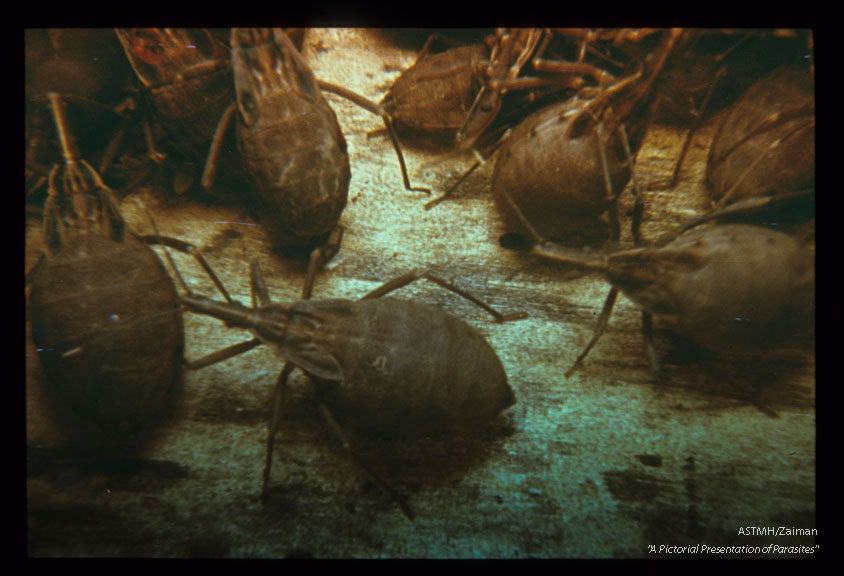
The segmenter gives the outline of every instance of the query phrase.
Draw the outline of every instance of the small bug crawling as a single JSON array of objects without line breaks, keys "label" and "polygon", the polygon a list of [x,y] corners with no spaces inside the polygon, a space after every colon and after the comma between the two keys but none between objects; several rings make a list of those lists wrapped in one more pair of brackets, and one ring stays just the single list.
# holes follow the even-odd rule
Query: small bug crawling
[{"label": "small bug crawling", "polygon": [[[297,366],[315,382],[322,413],[351,456],[355,457],[336,420],[352,427],[403,434],[433,433],[485,424],[516,401],[498,356],[477,330],[438,308],[410,301],[381,297],[419,279],[427,279],[477,304],[500,321],[521,318],[522,314],[503,315],[470,294],[428,272],[416,270],[388,282],[356,301],[338,299],[310,300],[307,288],[302,300],[287,304],[271,303],[257,263],[251,267],[252,308],[232,300],[224,290],[225,303],[189,293],[179,299],[186,309],[223,320],[228,326],[249,329],[256,337],[188,364],[197,369],[229,358],[264,343],[270,345],[285,361],[273,394],[273,414],[268,433],[262,497],[267,498],[273,450],[287,378]],[[395,492],[368,469],[363,462],[359,462],[381,488],[391,494],[411,520],[414,514]]]},{"label": "small bug crawling", "polygon": [[58,417],[81,442],[105,445],[138,441],[170,408],[180,379],[183,344],[182,321],[174,285],[153,251],[134,236],[123,221],[111,192],[94,169],[78,155],[65,119],[61,96],[51,92],[50,99],[65,157],[64,167],[55,166],[49,177],[49,195],[44,212],[45,255],[27,275],[32,333],[46,376],[47,388]]}]

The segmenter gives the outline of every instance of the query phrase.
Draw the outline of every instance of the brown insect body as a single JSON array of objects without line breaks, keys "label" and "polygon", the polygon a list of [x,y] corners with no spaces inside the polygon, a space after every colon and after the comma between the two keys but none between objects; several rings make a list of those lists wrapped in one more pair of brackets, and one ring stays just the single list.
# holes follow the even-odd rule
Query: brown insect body
[{"label": "brown insect body", "polygon": [[409,301],[388,298],[366,299],[355,301],[335,299],[299,301],[290,305],[270,304],[254,310],[235,303],[214,302],[202,297],[187,296],[180,299],[191,310],[223,319],[231,326],[249,328],[283,357],[313,377],[321,400],[335,412],[339,419],[354,427],[396,434],[431,433],[489,421],[516,401],[500,361],[481,334],[471,326],[435,307]]},{"label": "brown insect body", "polygon": [[768,228],[739,224],[695,227],[662,247],[635,248],[603,256],[585,256],[581,253],[548,245],[535,247],[534,252],[548,258],[565,262],[579,268],[603,273],[609,281],[645,310],[664,319],[673,331],[714,351],[728,351],[738,348],[758,348],[777,344],[795,335],[804,335],[814,324],[814,292],[815,286],[814,255],[811,248],[790,235]]},{"label": "brown insect body", "polygon": [[[607,273],[608,279],[644,308],[668,318],[674,331],[715,351],[728,351],[735,347],[758,348],[779,343],[810,328],[814,320],[814,257],[810,249],[791,236],[767,228],[738,225],[723,225],[693,230],[661,248],[610,256]],[[703,261],[703,266],[697,269],[694,259]],[[649,287],[647,281],[650,274],[654,275]],[[643,275],[638,271],[651,269]]]},{"label": "brown insect body", "polygon": [[120,46],[108,29],[94,28],[75,28],[41,29],[30,28],[25,30],[25,87],[27,95],[42,100],[50,91],[89,99],[108,104],[116,104],[122,96],[122,91],[128,87],[132,74],[122,57]]},{"label": "brown insect body", "polygon": [[619,128],[623,124],[628,126],[626,133],[632,159],[642,144],[650,119],[654,92],[651,88],[680,32],[671,30],[653,56],[647,74],[640,72],[618,81],[591,98],[581,95],[551,105],[532,114],[514,129],[498,154],[494,170],[492,188],[496,206],[510,233],[529,235],[521,220],[513,211],[511,203],[515,203],[540,237],[557,238],[567,233],[574,223],[592,222],[609,209],[612,223],[618,196],[630,179],[630,163]]},{"label": "brown insect body", "polygon": [[424,132],[441,133],[452,135],[462,126],[467,114],[483,84],[483,72],[490,50],[485,44],[474,44],[450,49],[433,54],[424,49],[413,65],[398,77],[382,100],[382,105],[398,127]]},{"label": "brown insect body", "polygon": [[[396,491],[391,488],[356,455],[334,415],[335,411],[343,423],[396,437],[405,435],[450,433],[488,422],[516,401],[498,356],[478,331],[434,306],[382,297],[416,280],[427,279],[478,305],[501,322],[524,317],[521,313],[504,315],[462,289],[426,271],[417,269],[389,281],[355,301],[340,299],[310,300],[313,277],[321,264],[312,260],[302,299],[290,304],[273,304],[256,261],[251,263],[252,308],[233,300],[208,265],[199,259],[226,301],[218,301],[192,294],[184,283],[187,294],[178,298],[185,309],[222,320],[229,326],[250,330],[255,337],[187,363],[194,370],[220,362],[263,344],[269,344],[285,361],[273,393],[273,413],[268,432],[262,496],[266,502],[272,463],[275,432],[279,430],[284,393],[291,372],[298,367],[315,381],[320,412],[350,455],[384,491],[390,494],[411,521],[415,514]],[[165,244],[183,251],[196,252],[183,242],[167,238]]]},{"label": "brown insect body", "polygon": [[319,245],[336,226],[346,203],[351,174],[345,140],[334,112],[323,97],[314,75],[285,34],[280,29],[232,29],[232,61],[239,121],[237,125],[238,144],[245,172],[251,184],[250,204],[277,243],[288,245]]},{"label": "brown insect body", "polygon": [[[574,136],[569,136],[569,131],[584,102],[578,96],[569,100],[551,105],[531,115],[515,128],[499,152],[493,173],[492,190],[495,205],[507,231],[527,236],[527,231],[505,197],[506,192],[517,203],[524,216],[541,236],[557,240],[568,230],[582,222],[591,222],[612,206],[613,198],[607,194],[598,141],[594,132],[590,131]],[[629,168],[624,161],[622,154],[607,154],[608,172],[613,189],[617,194],[629,180]],[[616,150],[621,144],[616,140],[610,148]]]},{"label": "brown insect body", "polygon": [[50,100],[65,158],[64,166],[56,165],[51,173],[44,218],[45,254],[26,279],[30,286],[30,311],[32,335],[44,367],[48,393],[59,408],[56,413],[73,430],[80,431],[79,439],[103,444],[138,440],[169,408],[180,378],[183,347],[182,321],[174,286],[154,252],[128,230],[111,193],[95,170],[78,156],[72,136],[68,131],[63,104],[58,94],[50,93]]},{"label": "brown insect body", "polygon": [[30,296],[32,335],[51,390],[58,401],[85,424],[93,424],[105,432],[129,436],[145,429],[161,418],[171,404],[181,373],[183,330],[175,289],[154,252],[129,233],[119,242],[95,233],[75,237],[34,271]]},{"label": "brown insect body", "polygon": [[[193,164],[192,172],[200,170],[208,155],[218,119],[235,99],[229,49],[205,29],[164,28],[114,29],[129,61],[143,85],[151,107],[165,131],[177,142],[178,151]],[[235,176],[240,172],[233,149],[223,158],[228,158],[223,174]]]},{"label": "brown insect body", "polygon": [[781,67],[768,74],[747,90],[728,112],[718,129],[711,145],[707,167],[707,180],[711,188],[713,200],[722,205],[759,196],[771,196],[806,189],[815,189],[815,139],[814,92],[813,79],[808,69],[797,67]]}]

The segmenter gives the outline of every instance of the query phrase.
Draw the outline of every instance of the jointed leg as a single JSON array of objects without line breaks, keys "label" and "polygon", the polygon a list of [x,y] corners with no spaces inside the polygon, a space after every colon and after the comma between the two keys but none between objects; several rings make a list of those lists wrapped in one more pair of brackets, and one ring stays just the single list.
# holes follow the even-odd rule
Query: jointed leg
[{"label": "jointed leg", "polygon": [[379,488],[390,496],[397,504],[409,520],[413,521],[415,517],[415,513],[397,491],[390,486],[373,471],[356,455],[344,433],[326,405],[321,403],[319,407],[321,414],[340,441],[343,447],[349,455],[369,476],[372,480]]},{"label": "jointed leg", "polygon": [[268,429],[268,433],[266,444],[265,466],[263,472],[263,479],[261,497],[263,503],[266,503],[268,488],[269,484],[274,446],[274,438],[279,426],[281,408],[284,400],[284,393],[287,381],[291,372],[296,368],[292,363],[286,363],[283,368],[279,376],[273,392],[272,399],[273,410],[271,420]]},{"label": "jointed leg", "polygon": [[575,362],[565,375],[568,379],[580,365],[605,330],[619,291],[615,286],[610,291],[606,299],[597,323],[595,327],[592,339],[578,357]]},{"label": "jointed leg", "polygon": [[224,137],[228,128],[231,123],[233,114],[236,110],[236,104],[232,103],[224,112],[219,121],[211,144],[201,180],[202,186],[207,190],[211,190],[216,177],[217,164]]},{"label": "jointed leg", "polygon": [[695,120],[684,141],[683,146],[672,174],[672,177],[668,185],[669,189],[673,188],[679,180],[680,170],[690,147],[693,136],[701,124],[704,112],[708,106],[710,100],[716,83],[726,72],[726,67],[721,67],[716,73],[704,98],[698,110],[694,111]]},{"label": "jointed leg", "polygon": [[645,346],[645,350],[652,368],[654,371],[658,370],[659,365],[653,340],[652,316],[649,312],[642,310],[642,332]]},{"label": "jointed leg", "polygon": [[362,299],[367,299],[380,297],[405,286],[413,282],[424,278],[437,284],[442,287],[455,293],[477,305],[492,315],[499,322],[518,319],[522,319],[527,316],[523,313],[519,312],[507,315],[502,314],[487,304],[466,291],[427,271],[422,269],[416,269],[391,280],[362,297]]},{"label": "jointed leg", "polygon": [[643,242],[640,228],[644,209],[644,203],[643,194],[640,185],[636,176],[635,164],[624,124],[619,124],[619,130],[627,161],[634,192],[634,204],[631,228],[634,240],[637,245]]},{"label": "jointed leg", "polygon": [[[174,238],[165,236],[161,236],[157,233],[150,235],[144,235],[139,237],[141,241],[149,245],[160,245],[175,249],[186,254],[193,256],[205,271],[223,297],[228,302],[232,302],[232,299],[217,275],[205,259],[198,247],[188,242]],[[185,291],[190,295],[191,292],[181,275],[181,274],[166,249],[165,254],[171,266],[174,270],[180,283]]]},{"label": "jointed leg", "polygon": [[604,179],[606,195],[606,199],[611,203],[608,212],[611,227],[612,239],[616,242],[620,240],[620,222],[618,212],[618,194],[614,193],[608,163],[603,134],[603,127],[600,121],[596,119],[595,126],[595,131]]},{"label": "jointed leg", "polygon": [[471,174],[496,152],[509,136],[509,131],[499,139],[484,158],[479,152],[476,152],[477,159],[469,169],[465,172],[440,196],[426,203],[424,207],[429,210],[445,200],[452,195],[459,185]]},{"label": "jointed leg", "polygon": [[430,189],[422,187],[412,187],[409,178],[405,162],[395,130],[391,118],[383,108],[379,105],[354,92],[340,86],[321,80],[317,80],[318,84],[321,89],[338,95],[345,98],[367,110],[380,116],[383,120],[399,161],[403,179],[404,187],[408,190],[430,193]]},{"label": "jointed leg", "polygon": [[302,294],[302,299],[307,300],[311,297],[316,274],[328,260],[330,260],[339,250],[344,231],[343,227],[337,226],[323,245],[314,248],[310,254],[305,283]]},{"label": "jointed leg", "polygon": [[[192,293],[167,249],[172,248],[193,256],[206,272],[227,302],[234,302],[217,275],[205,259],[197,247],[187,242],[174,238],[161,236],[158,231],[153,219],[152,224],[156,233],[152,235],[141,236],[140,240],[149,245],[160,245],[165,247],[165,254],[180,283],[185,291],[189,294]],[[183,363],[188,369],[195,370],[223,361],[248,351],[262,344],[261,339],[254,338],[217,351],[196,360],[183,359]],[[263,288],[263,293],[266,294],[266,290],[261,279],[259,289]],[[256,288],[253,280],[253,307]]]}]

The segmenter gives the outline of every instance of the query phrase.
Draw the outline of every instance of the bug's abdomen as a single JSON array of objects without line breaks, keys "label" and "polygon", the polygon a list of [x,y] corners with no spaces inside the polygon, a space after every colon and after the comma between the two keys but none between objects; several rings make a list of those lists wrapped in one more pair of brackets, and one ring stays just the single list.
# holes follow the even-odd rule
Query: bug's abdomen
[{"label": "bug's abdomen", "polygon": [[[596,219],[610,207],[597,137],[593,131],[572,137],[566,135],[573,117],[569,115],[571,103],[565,102],[549,106],[531,115],[515,129],[499,154],[494,171],[492,189],[495,205],[509,232],[526,234],[520,219],[516,216],[505,195],[509,196],[538,233],[545,238],[557,238],[561,231],[583,222]],[[612,147],[608,151],[609,170],[614,192],[620,191],[629,180],[629,173]]]},{"label": "bug's abdomen", "polygon": [[408,301],[381,298],[350,303],[353,314],[337,318],[332,335],[326,334],[327,342],[346,375],[341,383],[322,383],[320,390],[323,399],[341,419],[355,426],[397,433],[434,431],[489,421],[516,401],[501,363],[491,346],[475,328],[437,308]]},{"label": "bug's abdomen", "polygon": [[[661,273],[645,282],[638,281],[647,271],[637,272],[632,265],[625,265],[611,257],[612,266],[607,276],[632,299],[648,310],[665,316],[674,331],[714,351],[729,351],[735,348],[764,348],[810,331],[814,323],[815,305],[815,285],[814,258],[812,250],[794,237],[769,228],[735,224],[694,228],[662,248],[646,250],[654,256],[652,262],[666,264]],[[703,266],[687,268],[670,264],[669,254],[696,256],[704,260]]]},{"label": "bug's abdomen", "polygon": [[[711,188],[713,198],[716,202],[729,193],[733,201],[757,196],[772,195],[815,187],[815,148],[814,111],[814,88],[812,78],[808,70],[794,67],[782,67],[770,73],[746,91],[730,110],[718,129],[711,145],[707,166],[707,180]],[[758,128],[780,115],[784,119],[759,133]]]},{"label": "bug's abdomen", "polygon": [[183,346],[182,322],[173,285],[153,251],[129,235],[119,244],[99,235],[77,237],[36,271],[30,296],[32,335],[45,371],[49,391],[75,416],[108,432],[132,434],[145,428],[166,412],[181,373]]},{"label": "bug's abdomen", "polygon": [[415,130],[435,132],[456,132],[462,125],[481,87],[481,83],[475,71],[488,50],[483,44],[455,48],[438,54],[425,55],[398,77],[382,101],[383,106],[399,125]]},{"label": "bug's abdomen", "polygon": [[219,118],[235,98],[231,75],[231,67],[224,61],[220,61],[217,66],[203,70],[201,74],[191,74],[186,72],[181,80],[151,88],[148,94],[160,121],[170,135],[179,143],[180,151],[191,159],[204,162],[209,150]]},{"label": "bug's abdomen", "polygon": [[345,141],[333,112],[329,109],[313,109],[308,102],[297,102],[295,96],[288,95],[284,103],[281,98],[276,108],[279,113],[256,126],[239,130],[239,141],[244,168],[252,183],[253,199],[256,211],[270,229],[273,237],[286,239],[280,243],[296,244],[298,240],[306,242],[331,232],[338,222],[346,203],[351,174]]},{"label": "bug's abdomen", "polygon": [[238,142],[244,170],[251,183],[251,206],[278,245],[307,245],[322,242],[335,227],[346,204],[351,175],[346,143],[334,112],[322,95],[315,77],[294,46],[281,30],[259,29],[232,29],[232,60],[236,97],[239,111]]}]

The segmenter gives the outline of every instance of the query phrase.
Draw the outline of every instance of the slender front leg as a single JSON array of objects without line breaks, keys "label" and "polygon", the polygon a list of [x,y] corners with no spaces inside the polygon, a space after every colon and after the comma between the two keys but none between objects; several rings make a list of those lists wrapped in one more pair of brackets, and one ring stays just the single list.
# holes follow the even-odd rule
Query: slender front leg
[{"label": "slender front leg", "polygon": [[333,258],[339,250],[344,232],[343,227],[337,226],[323,245],[314,248],[310,254],[305,283],[302,294],[302,299],[307,300],[311,298],[314,283],[316,274],[326,262]]},{"label": "slender front leg", "polygon": [[[228,303],[234,301],[233,300],[217,275],[205,258],[198,247],[188,242],[175,238],[159,235],[156,230],[156,234],[139,236],[140,240],[149,245],[160,245],[165,247],[165,253],[170,264],[174,270],[180,283],[185,291],[191,295],[190,289],[184,281],[178,269],[166,249],[167,247],[172,248],[194,257],[212,281],[218,290]],[[154,221],[153,225],[155,229]]]},{"label": "slender front leg", "polygon": [[610,206],[608,210],[608,214],[612,233],[612,239],[617,242],[620,240],[620,221],[618,213],[618,194],[614,193],[612,186],[611,176],[609,170],[605,144],[604,145],[603,128],[602,124],[596,117],[595,122],[595,131],[599,152],[599,156],[604,176],[606,195],[606,199],[610,201]]},{"label": "slender front leg", "polygon": [[412,522],[415,517],[415,513],[397,491],[388,484],[382,479],[363,462],[352,449],[348,440],[333,415],[325,404],[320,403],[319,407],[321,414],[340,441],[344,449],[347,453],[355,462],[359,466],[366,472],[375,484],[395,501],[407,518]]},{"label": "slender front leg", "polygon": [[642,310],[642,331],[645,347],[646,355],[647,355],[653,371],[656,372],[660,366],[657,357],[653,339],[652,316],[649,312]]},{"label": "slender front leg", "polygon": [[223,361],[246,352],[264,343],[258,338],[254,338],[251,340],[242,342],[217,351],[196,360],[183,359],[184,366],[191,370],[197,370]]},{"label": "slender front leg", "polygon": [[679,176],[682,165],[690,147],[694,134],[698,129],[702,121],[704,112],[707,108],[717,82],[726,72],[727,68],[722,66],[716,73],[702,102],[699,108],[693,112],[695,117],[694,122],[685,139],[673,171],[671,179],[668,185],[668,189],[673,189],[679,181]]},{"label": "slender front leg", "polygon": [[629,143],[626,130],[623,124],[619,124],[619,130],[629,169],[634,192],[634,201],[633,214],[631,228],[635,243],[640,245],[644,240],[640,231],[644,208],[644,200],[642,191],[636,175],[634,160]]},{"label": "slender front leg", "polygon": [[486,162],[502,145],[509,137],[510,133],[509,129],[504,135],[500,137],[489,152],[484,156],[476,150],[473,150],[476,156],[476,160],[469,169],[468,169],[440,196],[428,202],[424,205],[425,210],[429,210],[438,205],[452,195],[462,182],[478,168]]},{"label": "slender front leg", "polygon": [[253,309],[260,307],[269,305],[271,301],[260,267],[257,260],[251,260],[250,265],[251,302]]},{"label": "slender front leg", "polygon": [[272,397],[273,410],[271,420],[268,429],[268,433],[266,444],[265,466],[263,472],[263,479],[261,495],[262,503],[266,503],[271,470],[273,450],[274,450],[274,438],[279,426],[281,408],[283,403],[286,384],[290,374],[296,367],[290,363],[285,363],[284,367],[279,375]]},{"label": "slender front leg", "polygon": [[605,330],[619,291],[617,287],[612,287],[606,299],[597,323],[595,327],[592,339],[578,357],[575,362],[565,375],[566,378],[570,377],[577,369]]},{"label": "slender front leg", "polygon": [[506,315],[502,314],[481,300],[466,291],[427,271],[422,269],[416,269],[391,280],[365,295],[362,299],[367,299],[380,297],[394,291],[420,279],[426,279],[433,282],[446,289],[455,293],[480,307],[489,313],[499,322],[526,318],[526,314],[519,312]]},{"label": "slender front leg", "polygon": [[201,180],[202,185],[206,190],[211,191],[215,180],[218,160],[220,151],[224,137],[236,108],[236,103],[232,103],[225,111],[222,115],[219,121],[211,144]]},{"label": "slender front leg", "polygon": [[[191,291],[182,276],[167,248],[173,248],[194,257],[208,275],[227,302],[231,303],[233,300],[215,272],[195,245],[178,239],[159,235],[155,220],[150,216],[155,233],[151,235],[140,236],[139,239],[147,245],[160,245],[164,247],[166,257],[184,290],[190,295]],[[248,351],[262,344],[261,340],[257,338],[236,344],[217,351],[196,360],[189,360],[183,357],[183,363],[188,369],[197,370],[223,361]],[[253,308],[255,304],[255,291],[258,290],[269,299],[263,282],[259,278],[259,285],[256,289],[254,274],[253,272]],[[260,276],[260,270],[256,273]]]},{"label": "slender front leg", "polygon": [[340,86],[321,80],[317,80],[320,89],[333,93],[345,98],[367,110],[380,116],[383,120],[392,144],[394,148],[400,164],[404,186],[408,190],[429,193],[432,191],[428,188],[411,186],[405,162],[393,124],[392,119],[383,108],[379,105],[354,92]]}]

